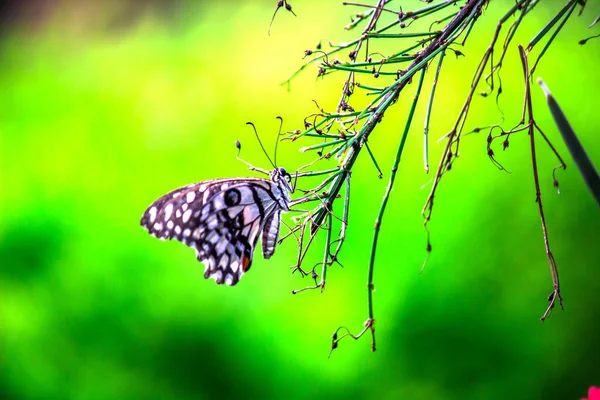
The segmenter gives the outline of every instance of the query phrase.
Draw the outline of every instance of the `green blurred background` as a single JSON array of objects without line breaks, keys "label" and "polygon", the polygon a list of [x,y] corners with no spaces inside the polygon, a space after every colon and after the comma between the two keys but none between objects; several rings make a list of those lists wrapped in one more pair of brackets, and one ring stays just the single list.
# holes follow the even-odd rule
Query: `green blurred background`
[{"label": "green blurred background", "polygon": [[[281,10],[268,37],[266,32],[276,1],[186,2],[148,1],[53,1],[7,2],[2,11],[0,62],[0,397],[8,399],[189,399],[225,397],[275,398],[490,399],[579,399],[590,385],[600,385],[600,216],[552,122],[540,91],[534,86],[537,119],[570,166],[559,174],[561,195],[552,188],[551,169],[557,162],[538,139],[540,172],[551,245],[559,268],[566,310],[556,310],[543,325],[539,320],[552,287],[535,200],[527,135],[515,135],[506,153],[496,146],[497,157],[511,173],[500,172],[486,157],[486,133],[464,137],[460,159],[440,185],[431,225],[433,253],[422,275],[426,238],[420,213],[431,183],[422,166],[422,124],[425,106],[419,107],[382,230],[376,270],[375,313],[379,351],[371,354],[369,338],[344,342],[327,360],[332,331],[342,324],[358,332],[367,316],[365,281],[373,223],[414,89],[411,84],[369,142],[386,176],[381,181],[365,153],[354,167],[350,226],[341,259],[345,268],[330,268],[326,292],[290,293],[311,283],[288,269],[295,261],[295,243],[285,242],[269,262],[257,254],[251,272],[233,289],[202,279],[203,268],[185,245],[156,241],[138,225],[142,211],[158,196],[183,184],[218,177],[253,176],[236,158],[235,139],[242,140],[244,157],[258,166],[269,167],[245,121],[254,121],[270,149],[281,114],[287,130],[302,128],[302,117],[315,110],[313,99],[326,109],[337,103],[342,75],[316,81],[314,66],[293,81],[289,92],[279,84],[301,65],[303,52],[324,38],[337,42],[356,36],[342,29],[356,9],[342,7],[341,2],[292,1],[297,18]],[[552,90],[596,164],[600,167],[599,114],[598,106],[600,39],[579,47],[576,41],[599,31],[586,29],[600,10],[592,0],[582,16],[571,19],[537,70]],[[434,141],[449,130],[467,94],[472,74],[498,19],[513,2],[495,0],[476,25],[461,59],[448,56],[440,79],[432,124],[432,165],[437,165],[442,146]],[[520,119],[523,83],[515,46],[504,63],[501,106],[510,127]],[[546,0],[530,17],[513,43],[526,43],[564,3]],[[501,121],[493,98],[478,98],[466,127],[471,128]],[[278,161],[291,171],[308,160],[296,151],[310,142],[283,142]],[[423,4],[401,2],[405,10]]]}]

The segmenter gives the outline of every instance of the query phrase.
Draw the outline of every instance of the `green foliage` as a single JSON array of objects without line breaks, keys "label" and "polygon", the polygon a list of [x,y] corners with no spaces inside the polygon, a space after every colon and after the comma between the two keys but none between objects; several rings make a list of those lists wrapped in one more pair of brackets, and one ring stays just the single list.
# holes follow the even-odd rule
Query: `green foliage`
[{"label": "green foliage", "polygon": [[[421,126],[412,126],[379,239],[376,285],[378,352],[371,354],[368,342],[344,343],[329,361],[330,335],[341,323],[361,320],[365,314],[365,281],[374,220],[386,186],[366,154],[356,162],[353,174],[351,224],[340,259],[345,267],[330,267],[326,291],[290,292],[311,283],[287,269],[296,262],[296,244],[287,240],[269,262],[257,255],[251,270],[235,288],[221,287],[204,279],[192,251],[178,243],[159,243],[138,226],[142,211],[154,198],[170,189],[203,179],[251,175],[235,158],[235,139],[242,141],[246,160],[268,167],[245,121],[256,123],[265,142],[274,139],[280,114],[289,130],[301,127],[303,117],[314,110],[313,98],[323,107],[338,103],[340,82],[333,77],[315,82],[316,70],[308,70],[293,80],[289,94],[279,83],[300,65],[303,52],[324,37],[346,40],[352,36],[340,31],[353,11],[335,3],[293,1],[296,16],[279,12],[267,37],[274,2],[188,3],[166,9],[97,2],[66,2],[67,6],[46,9],[39,21],[22,21],[5,30],[0,45],[0,395],[9,399],[59,398],[88,399],[257,397],[264,398],[447,398],[452,399],[579,398],[600,378],[600,279],[600,214],[568,156],[568,170],[559,173],[561,195],[552,188],[552,169],[556,163],[549,150],[540,150],[539,168],[549,231],[560,272],[565,311],[558,310],[542,325],[538,319],[551,283],[540,232],[526,135],[515,136],[506,152],[496,149],[496,156],[512,174],[500,171],[488,160],[484,134],[463,137],[460,157],[436,197],[436,215],[431,221],[433,252],[424,273],[419,274],[426,252],[421,210],[428,194],[419,188],[432,178],[423,172]],[[589,65],[600,57],[599,41],[577,46],[599,5],[589,3],[583,16],[569,21],[535,70],[551,88],[595,164],[600,158],[596,93],[600,80]],[[443,150],[434,139],[446,134],[465,98],[477,62],[503,9],[494,1],[474,29],[465,58],[447,57],[438,85],[429,134],[432,160]],[[387,180],[414,91],[407,92],[368,143]],[[516,51],[505,60],[501,106],[506,118],[520,118],[523,92],[522,71]],[[473,127],[497,122],[501,117],[493,98],[477,99],[468,122]],[[527,43],[563,3],[551,2],[532,17],[518,42]],[[283,142],[277,160],[290,171],[310,161],[293,142]],[[536,116],[563,156],[567,154],[548,110],[539,107]],[[423,121],[426,107],[417,107],[415,121]],[[542,106],[545,98],[537,89],[532,94]]]}]

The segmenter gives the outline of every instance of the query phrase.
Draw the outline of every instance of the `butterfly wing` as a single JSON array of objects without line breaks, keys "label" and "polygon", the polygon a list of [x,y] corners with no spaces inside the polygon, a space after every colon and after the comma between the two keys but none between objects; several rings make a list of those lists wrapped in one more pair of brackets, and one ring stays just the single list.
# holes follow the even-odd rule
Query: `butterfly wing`
[{"label": "butterfly wing", "polygon": [[219,284],[235,285],[246,271],[251,267],[254,250],[260,233],[265,226],[265,221],[272,221],[275,212],[279,221],[279,203],[272,182],[264,179],[226,179],[198,183],[175,190],[163,196],[150,205],[142,217],[141,224],[153,235],[164,240],[174,238],[195,249],[199,261],[205,264],[205,278],[213,278]]}]

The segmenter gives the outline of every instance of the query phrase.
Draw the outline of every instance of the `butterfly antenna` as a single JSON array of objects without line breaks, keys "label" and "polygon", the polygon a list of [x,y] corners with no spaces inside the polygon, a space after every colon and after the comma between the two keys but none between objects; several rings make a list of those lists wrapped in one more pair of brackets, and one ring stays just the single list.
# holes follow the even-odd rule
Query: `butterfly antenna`
[{"label": "butterfly antenna", "polygon": [[256,128],[254,124],[251,122],[246,122],[247,125],[251,125],[253,129],[260,146],[263,152],[273,167],[274,168],[276,168],[276,166],[271,159],[265,149],[260,138]]},{"label": "butterfly antenna", "polygon": [[241,149],[241,144],[239,140],[236,140],[235,145],[238,150],[236,157],[237,160],[242,162],[247,165],[250,170],[260,172],[266,175],[270,175],[270,173],[260,168],[254,166],[240,157]]},{"label": "butterfly antenna", "polygon": [[275,144],[274,157],[274,165],[275,169],[277,165],[277,151],[278,147],[279,139],[282,133],[281,134],[283,123],[283,118],[280,116],[275,117],[280,120],[280,125],[278,133]]}]

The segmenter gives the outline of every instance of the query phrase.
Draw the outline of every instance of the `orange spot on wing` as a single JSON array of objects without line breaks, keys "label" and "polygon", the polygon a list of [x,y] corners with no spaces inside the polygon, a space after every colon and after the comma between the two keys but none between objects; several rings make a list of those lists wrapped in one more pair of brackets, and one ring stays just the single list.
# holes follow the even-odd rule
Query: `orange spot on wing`
[{"label": "orange spot on wing", "polygon": [[247,272],[248,268],[249,270],[250,262],[250,258],[246,257],[248,256],[243,256],[242,259],[242,268],[243,272]]}]

